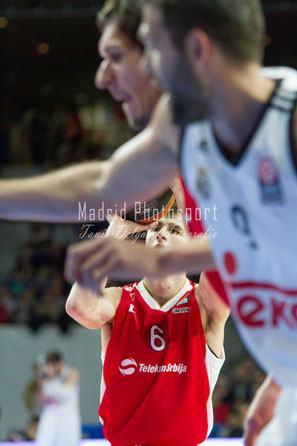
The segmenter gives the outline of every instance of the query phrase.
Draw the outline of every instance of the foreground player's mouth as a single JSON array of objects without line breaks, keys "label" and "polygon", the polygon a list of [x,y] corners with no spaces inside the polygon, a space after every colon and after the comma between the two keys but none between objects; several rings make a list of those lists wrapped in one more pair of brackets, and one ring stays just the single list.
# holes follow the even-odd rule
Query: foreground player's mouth
[{"label": "foreground player's mouth", "polygon": [[118,102],[122,103],[129,103],[131,101],[131,97],[124,93],[117,92],[115,91],[111,91],[110,89],[110,92],[113,98],[114,99]]},{"label": "foreground player's mouth", "polygon": [[155,248],[160,249],[161,248],[165,248],[166,246],[166,245],[162,243],[159,243],[155,245]]}]

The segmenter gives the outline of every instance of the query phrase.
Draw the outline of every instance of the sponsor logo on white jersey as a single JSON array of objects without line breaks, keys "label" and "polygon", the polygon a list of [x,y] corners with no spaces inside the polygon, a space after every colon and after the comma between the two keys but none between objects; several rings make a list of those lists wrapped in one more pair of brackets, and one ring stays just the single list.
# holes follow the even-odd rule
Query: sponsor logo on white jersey
[{"label": "sponsor logo on white jersey", "polygon": [[127,358],[129,359],[124,359],[119,367],[120,372],[125,376],[132,375],[137,371],[141,373],[176,373],[181,374],[187,372],[187,366],[183,364],[175,364],[177,363],[172,364],[170,363],[166,365],[162,365],[154,364],[156,365],[140,363],[139,366],[136,361],[132,358]]}]

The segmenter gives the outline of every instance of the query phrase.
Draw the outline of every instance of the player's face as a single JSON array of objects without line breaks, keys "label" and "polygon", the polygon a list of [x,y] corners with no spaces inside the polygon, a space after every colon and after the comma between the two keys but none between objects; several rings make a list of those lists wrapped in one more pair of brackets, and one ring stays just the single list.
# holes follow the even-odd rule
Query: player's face
[{"label": "player's face", "polygon": [[49,379],[53,379],[57,374],[56,364],[49,362],[47,362],[44,367],[44,370],[46,374]]},{"label": "player's face", "polygon": [[103,60],[98,68],[95,79],[95,84],[98,89],[107,89],[116,101],[121,102],[123,110],[130,126],[136,130],[142,130],[147,124],[150,118],[155,105],[161,94],[160,90],[153,86],[150,82],[150,77],[141,69],[140,62],[142,52],[139,46],[135,44],[119,29],[116,20],[111,20],[105,27],[99,42],[99,52]]},{"label": "player's face", "polygon": [[143,55],[144,60],[143,65],[147,67],[147,71],[152,77],[156,78],[160,86],[165,90],[169,91],[172,98],[172,109],[174,120],[177,124],[184,124],[195,121],[205,119],[209,114],[209,96],[207,82],[194,70],[185,54],[183,50],[177,48],[174,44],[168,31],[162,24],[162,16],[159,9],[155,6],[149,5],[145,5],[143,9],[142,22],[139,31],[139,36],[145,47]]},{"label": "player's face", "polygon": [[187,243],[187,237],[183,225],[181,221],[176,219],[165,219],[159,221],[157,225],[151,230],[147,232],[146,245],[153,248],[160,248],[171,247],[177,244],[183,243]]}]

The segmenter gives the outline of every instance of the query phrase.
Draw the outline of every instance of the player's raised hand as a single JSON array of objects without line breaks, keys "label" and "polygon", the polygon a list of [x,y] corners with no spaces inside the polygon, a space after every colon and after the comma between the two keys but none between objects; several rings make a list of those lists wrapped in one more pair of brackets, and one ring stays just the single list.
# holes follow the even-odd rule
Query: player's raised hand
[{"label": "player's raised hand", "polygon": [[258,437],[262,430],[271,420],[274,415],[276,405],[280,391],[280,387],[274,382],[270,376],[268,376],[258,390],[249,408],[244,425],[244,446],[255,446]]},{"label": "player's raised hand", "polygon": [[213,316],[211,317],[218,321],[223,321],[225,322],[230,314],[230,307],[224,301],[221,296],[216,291],[211,284],[206,274],[202,272],[200,277],[198,291],[202,302],[207,312]]},{"label": "player's raised hand", "polygon": [[130,240],[121,240],[114,238],[102,237],[95,240],[90,240],[73,245],[68,249],[65,267],[65,276],[68,281],[72,283],[76,281],[82,286],[86,287],[98,294],[102,294],[103,290],[103,282],[106,276],[113,276],[123,280],[136,278],[138,279],[146,275],[154,277],[158,277],[161,273],[159,269],[159,250],[148,248],[142,243],[134,243]]},{"label": "player's raised hand", "polygon": [[[65,268],[65,276],[69,282],[73,283],[77,281],[79,285],[89,288],[97,294],[102,295],[106,284],[107,274],[112,272],[116,268],[117,264],[121,264],[125,260],[122,255],[121,244],[117,245],[109,240],[113,238],[119,240],[124,239],[129,235],[152,229],[158,222],[154,222],[146,225],[141,225],[131,221],[125,220],[115,214],[107,217],[110,224],[105,234],[103,232],[97,240],[90,240],[74,245],[68,250]],[[124,251],[130,252],[128,246]],[[136,270],[135,271],[135,277],[138,277]],[[103,277],[105,271],[108,273]],[[134,276],[131,273],[129,278]],[[128,241],[130,246],[132,241]],[[110,241],[105,242],[106,238]],[[124,267],[121,272],[124,273]]]}]

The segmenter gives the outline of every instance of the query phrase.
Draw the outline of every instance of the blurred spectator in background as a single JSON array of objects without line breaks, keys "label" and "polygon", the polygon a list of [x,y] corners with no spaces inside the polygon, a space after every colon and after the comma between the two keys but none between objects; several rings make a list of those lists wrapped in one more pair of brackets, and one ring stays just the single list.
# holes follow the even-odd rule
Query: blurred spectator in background
[{"label": "blurred spectator in background", "polygon": [[24,130],[24,134],[31,153],[33,163],[38,165],[43,164],[47,158],[49,133],[50,125],[50,117],[49,113],[47,109],[46,103],[39,99],[36,104],[36,105],[29,109],[24,113],[22,126]]},{"label": "blurred spectator in background", "polygon": [[253,385],[254,373],[256,368],[255,363],[252,358],[248,357],[240,362],[235,368],[232,374],[232,388],[231,393],[232,401],[240,400],[245,401],[251,401],[253,394]]},{"label": "blurred spectator in background", "polygon": [[11,297],[9,289],[5,286],[1,286],[0,289],[0,324],[6,324],[12,322],[13,318],[13,314],[16,310],[16,306],[15,302],[11,299]]},{"label": "blurred spectator in background", "polygon": [[40,402],[43,407],[38,426],[36,438],[36,442],[37,446],[79,446],[81,435],[81,426],[79,404],[79,373],[77,369],[69,367],[63,360],[60,352],[52,352],[47,354],[46,358],[44,363],[40,365],[39,381],[40,395]]},{"label": "blurred spectator in background", "polygon": [[39,417],[37,416],[32,416],[29,420],[25,428],[25,433],[26,437],[25,440],[28,441],[35,441],[36,437],[37,430],[39,421]]},{"label": "blurred spectator in background", "polygon": [[9,129],[7,123],[1,121],[0,126],[0,166],[2,167],[3,164],[8,164],[11,160],[11,156],[9,148],[9,141],[8,137]]},{"label": "blurred spectator in background", "polygon": [[25,387],[24,392],[24,401],[26,408],[31,415],[35,415],[40,412],[40,408],[38,400],[39,392],[39,365],[37,361],[34,361],[31,368],[32,372],[32,377]]},{"label": "blurred spectator in background", "polygon": [[215,425],[217,426],[216,431],[218,433],[220,426],[224,426],[227,424],[227,420],[232,408],[232,402],[230,396],[230,385],[227,376],[223,374],[221,374],[218,380],[213,397],[214,415]]},{"label": "blurred spectator in background", "polygon": [[243,425],[245,416],[249,407],[250,401],[239,400],[233,403],[232,410],[228,416],[226,428],[224,432],[224,437],[231,438],[241,438],[243,434]]},{"label": "blurred spectator in background", "polygon": [[250,356],[245,356],[228,374],[223,370],[219,378],[213,395],[214,417],[215,422],[211,437],[235,437],[239,438],[243,436],[243,422],[247,412],[250,403],[259,387],[265,379],[265,375],[258,367]]},{"label": "blurred spectator in background", "polygon": [[81,122],[78,111],[78,107],[75,103],[70,106],[70,114],[66,127],[65,139],[66,143],[68,143],[70,147],[70,153],[75,154],[76,149],[79,143],[81,142],[83,134],[82,131],[82,127]]},{"label": "blurred spectator in background", "polygon": [[15,430],[10,433],[7,439],[7,441],[15,442],[24,441],[35,441],[36,437],[37,428],[39,420],[40,419],[36,416],[32,416],[28,421],[24,429],[20,430]]},{"label": "blurred spectator in background", "polygon": [[16,261],[16,265],[4,280],[4,284],[0,288],[0,324],[11,323],[27,324],[34,332],[47,323],[54,323],[58,325],[63,332],[67,331],[69,325],[72,321],[65,312],[64,306],[69,287],[65,282],[62,275],[65,249],[65,245],[62,245],[54,241],[52,228],[48,225],[33,224],[26,243],[22,248]]}]

